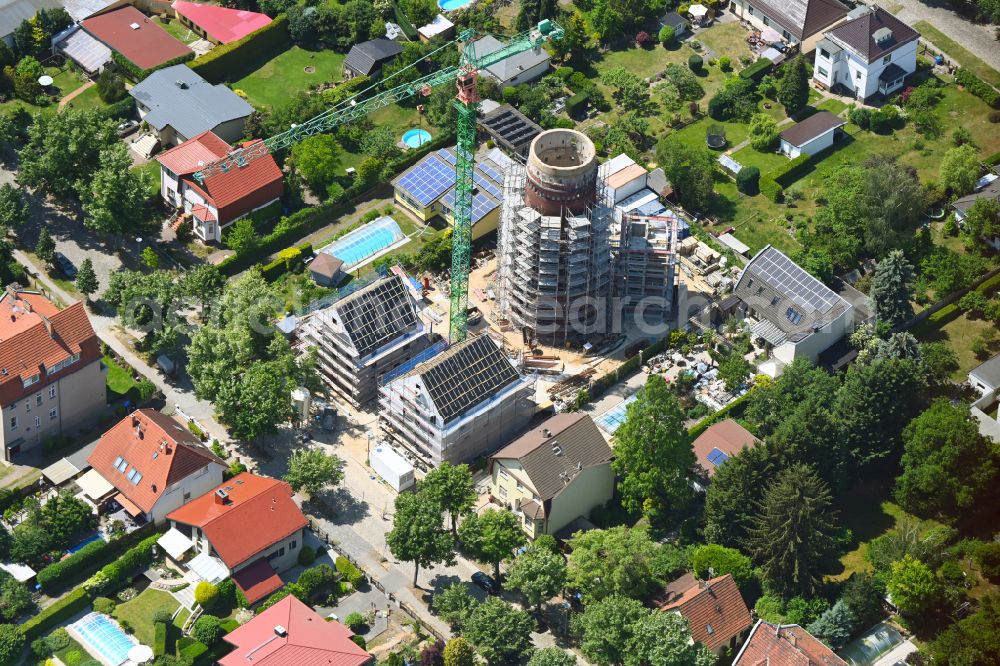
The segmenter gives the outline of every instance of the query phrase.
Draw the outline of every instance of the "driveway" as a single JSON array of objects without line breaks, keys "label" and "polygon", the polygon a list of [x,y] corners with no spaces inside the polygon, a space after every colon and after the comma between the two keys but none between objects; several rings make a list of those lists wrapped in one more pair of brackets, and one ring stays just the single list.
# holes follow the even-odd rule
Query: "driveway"
[{"label": "driveway", "polygon": [[951,9],[949,0],[892,0],[880,4],[887,6],[897,5],[903,8],[895,13],[898,18],[911,25],[920,20],[926,20],[943,33],[958,43],[995,69],[1000,70],[1000,44],[995,37],[995,26],[974,24]]}]

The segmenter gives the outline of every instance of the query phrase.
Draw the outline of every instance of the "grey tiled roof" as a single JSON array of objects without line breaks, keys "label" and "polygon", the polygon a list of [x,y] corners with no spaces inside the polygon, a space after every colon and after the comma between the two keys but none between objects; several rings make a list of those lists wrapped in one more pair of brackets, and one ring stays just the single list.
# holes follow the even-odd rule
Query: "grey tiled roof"
[{"label": "grey tiled roof", "polygon": [[232,120],[248,117],[254,110],[249,104],[224,85],[211,85],[183,63],[156,71],[129,91],[137,101],[150,110],[144,120],[159,131],[169,125],[186,137],[190,138]]},{"label": "grey tiled roof", "polygon": [[977,367],[970,372],[970,376],[974,376],[981,381],[993,387],[1000,387],[1000,353]]},{"label": "grey tiled roof", "polygon": [[988,184],[986,187],[978,191],[955,200],[951,205],[963,214],[967,214],[968,211],[979,198],[992,198],[1000,201],[1000,178]]},{"label": "grey tiled roof", "polygon": [[[537,51],[532,49],[527,50],[507,58],[500,62],[487,68],[489,73],[501,81],[507,81],[512,79],[522,72],[530,69],[542,63],[548,63],[550,59],[548,53],[540,47]],[[481,57],[499,50],[504,46],[498,40],[488,34],[475,42],[476,56]]]},{"label": "grey tiled roof", "polygon": [[[908,25],[878,6],[871,10],[830,30],[826,35],[835,38],[847,46],[870,63],[901,46],[918,38],[920,34]],[[875,36],[878,31],[888,31],[888,37],[880,43],[876,41]]]},{"label": "grey tiled roof", "polygon": [[837,0],[756,0],[753,4],[761,11],[781,22],[797,39],[803,40],[827,27],[848,14],[848,7]]},{"label": "grey tiled roof", "polygon": [[0,0],[0,37],[10,35],[24,21],[32,18],[41,9],[54,9],[62,6],[58,0]]},{"label": "grey tiled roof", "polygon": [[354,45],[350,50],[344,61],[344,66],[358,74],[369,75],[384,63],[402,52],[403,47],[395,41],[383,38],[379,38]]}]

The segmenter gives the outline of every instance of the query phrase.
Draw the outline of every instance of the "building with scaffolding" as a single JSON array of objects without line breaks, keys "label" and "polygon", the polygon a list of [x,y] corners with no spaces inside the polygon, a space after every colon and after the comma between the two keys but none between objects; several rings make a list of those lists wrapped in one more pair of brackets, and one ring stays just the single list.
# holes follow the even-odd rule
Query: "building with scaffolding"
[{"label": "building with scaffolding", "polygon": [[659,326],[671,324],[676,320],[676,298],[678,286],[677,264],[678,260],[678,243],[681,230],[679,217],[666,210],[664,215],[652,216],[626,214],[621,222],[620,233],[615,244],[618,282],[616,292],[622,297],[625,313],[633,313],[636,324]]},{"label": "building with scaffolding", "polygon": [[414,297],[399,275],[389,274],[346,294],[308,315],[301,328],[301,337],[305,345],[317,347],[319,375],[332,393],[354,405],[363,404],[377,397],[378,377],[409,360],[431,345],[430,334],[418,315]]},{"label": "building with scaffolding", "polygon": [[516,163],[508,170],[504,185],[504,198],[498,242],[497,288],[500,314],[528,340],[555,346],[576,345],[609,331],[611,322],[613,270],[610,245],[612,210],[606,203],[592,141],[582,133],[567,128],[544,131],[532,141],[525,167]]},{"label": "building with scaffolding", "polygon": [[512,362],[488,335],[479,335],[449,347],[439,344],[383,377],[379,401],[379,423],[384,437],[434,466],[446,461],[455,464],[466,462],[488,455],[520,433],[528,424],[535,410],[533,381],[519,374]]}]

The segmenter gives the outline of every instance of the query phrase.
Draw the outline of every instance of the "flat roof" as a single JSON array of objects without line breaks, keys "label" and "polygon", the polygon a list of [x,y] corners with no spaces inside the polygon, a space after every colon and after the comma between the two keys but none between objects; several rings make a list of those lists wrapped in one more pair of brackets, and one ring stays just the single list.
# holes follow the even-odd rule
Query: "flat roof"
[{"label": "flat roof", "polygon": [[117,51],[138,67],[144,70],[156,67],[176,58],[192,53],[191,49],[173,37],[148,17],[134,7],[127,5],[118,9],[84,20],[81,24],[86,31],[111,48]]},{"label": "flat roof", "polygon": [[605,178],[605,182],[607,186],[613,189],[617,189],[637,179],[647,176],[647,170],[639,164],[632,164]]}]

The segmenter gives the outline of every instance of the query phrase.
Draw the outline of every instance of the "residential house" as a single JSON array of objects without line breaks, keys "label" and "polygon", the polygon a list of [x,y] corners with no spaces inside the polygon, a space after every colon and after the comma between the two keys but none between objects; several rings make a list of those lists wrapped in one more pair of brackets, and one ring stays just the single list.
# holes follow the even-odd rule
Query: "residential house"
[{"label": "residential house", "polygon": [[735,650],[737,645],[746,635],[753,623],[750,612],[731,573],[705,580],[698,580],[689,573],[669,584],[658,604],[661,611],[678,613],[687,620],[693,639],[705,645],[715,654],[720,656],[727,650]]},{"label": "residential house", "polygon": [[828,111],[822,110],[795,124],[789,129],[783,131],[779,134],[781,152],[790,158],[796,158],[803,154],[811,156],[831,147],[842,133],[841,128],[847,124],[847,120]]},{"label": "residential house", "polygon": [[218,660],[220,666],[283,666],[294,664],[302,666],[316,666],[320,664],[331,666],[367,666],[375,662],[374,657],[351,640],[352,632],[336,619],[324,618],[294,596],[289,595],[236,629],[224,636],[223,640],[234,647],[233,651]]},{"label": "residential house", "polygon": [[798,625],[778,625],[758,620],[752,629],[745,643],[737,654],[731,666],[759,666],[763,664],[783,664],[807,666],[847,666],[847,663],[824,644]]},{"label": "residential house", "polygon": [[761,372],[775,377],[797,358],[807,358],[815,362],[821,353],[850,333],[854,327],[854,306],[796,264],[778,249],[768,245],[755,255],[743,269],[733,292],[739,299],[738,311],[757,320],[750,330],[755,339],[763,340],[771,351],[772,358],[758,366]]},{"label": "residential house", "polygon": [[471,461],[490,454],[521,431],[529,422],[535,412],[534,391],[530,381],[518,373],[513,364],[487,334],[482,334],[453,345],[429,358],[418,357],[419,361],[414,367],[400,366],[405,371],[380,386],[379,420],[382,431],[389,440],[436,466],[445,461],[455,464]]},{"label": "residential house", "polygon": [[554,416],[495,453],[490,459],[489,470],[491,477],[490,492],[494,499],[517,513],[522,520],[522,527],[531,539],[541,534],[554,534],[579,517],[587,517],[592,510],[603,505],[613,498],[615,474],[611,467],[612,451],[591,417],[582,413],[562,413]]},{"label": "residential house", "polygon": [[186,65],[181,64],[158,70],[129,90],[129,94],[136,99],[140,118],[155,131],[160,142],[164,146],[180,144],[206,131],[211,131],[223,141],[234,142],[243,136],[246,120],[254,111],[253,107],[226,86],[210,84]]},{"label": "residential house", "polygon": [[303,546],[308,522],[293,498],[293,491],[286,482],[244,472],[166,515],[173,528],[163,537],[171,536],[173,547],[164,549],[176,560],[192,549],[196,554],[184,564],[190,579],[206,580],[215,583],[230,577],[252,605],[280,588],[283,584],[278,574],[296,566],[299,552]]},{"label": "residential house", "polygon": [[171,6],[178,21],[198,35],[216,44],[225,44],[237,41],[270,24],[272,19],[264,14],[256,12],[208,4],[189,2],[185,0],[175,0]]},{"label": "residential house", "polygon": [[732,419],[726,419],[708,427],[692,444],[696,459],[696,479],[692,482],[697,491],[705,491],[717,468],[746,448],[752,448],[760,442],[755,436]]},{"label": "residential house", "polygon": [[[510,87],[531,83],[538,80],[550,70],[550,58],[548,53],[543,47],[539,46],[534,49],[530,49],[506,58],[498,63],[485,68],[482,73],[494,79],[501,88]],[[480,58],[498,51],[505,46],[493,36],[487,35],[476,40],[474,44],[476,55]]]},{"label": "residential house", "polygon": [[283,194],[283,174],[272,156],[263,148],[263,144],[248,143],[249,148],[257,144],[264,154],[243,164],[210,175],[199,183],[193,176],[203,167],[224,157],[232,151],[232,147],[211,131],[206,131],[161,154],[156,158],[160,166],[160,194],[167,205],[177,209],[185,216],[177,224],[192,223],[195,236],[204,241],[221,241],[223,230],[237,220],[278,202]]},{"label": "residential house", "polygon": [[83,304],[77,301],[62,310],[40,293],[9,286],[0,295],[0,410],[3,457],[6,462],[16,461],[18,455],[37,449],[44,440],[90,423],[102,413],[106,405],[106,387],[100,341],[92,327]]},{"label": "residential house", "polygon": [[542,130],[540,126],[535,123],[522,113],[508,104],[502,104],[482,115],[478,123],[487,134],[502,148],[509,154],[515,154],[525,157],[531,142]]},{"label": "residential house", "polygon": [[354,405],[366,404],[377,396],[379,377],[405,363],[431,345],[429,332],[419,317],[414,298],[400,276],[389,274],[311,313],[300,328],[300,336],[308,346],[317,348],[319,373],[326,386],[337,396]]},{"label": "residential house", "polygon": [[89,76],[97,75],[112,59],[112,49],[102,42],[91,35],[77,23],[68,27],[53,39],[56,50],[75,63]]},{"label": "residential house", "polygon": [[968,384],[980,394],[979,398],[971,404],[971,413],[979,423],[979,430],[981,434],[1000,443],[1000,353],[970,371],[968,377]]},{"label": "residential house", "polygon": [[345,79],[350,79],[359,76],[366,76],[370,78],[377,78],[381,76],[383,66],[396,58],[403,50],[402,45],[395,41],[383,38],[377,38],[352,46],[343,63],[343,71]]},{"label": "residential house", "polygon": [[849,11],[849,7],[838,0],[732,0],[733,13],[759,30],[770,28],[778,32],[788,45],[799,45],[802,53],[807,53],[813,50],[823,31],[828,29],[845,19]]},{"label": "residential house", "polygon": [[150,522],[159,523],[170,513],[195,497],[199,497],[221,483],[226,464],[201,443],[184,424],[155,410],[142,408],[125,417],[102,435],[86,462],[118,492],[113,499],[140,523]]},{"label": "residential house", "polygon": [[103,44],[109,49],[120,54],[140,70],[149,70],[187,56],[193,57],[193,51],[187,46],[170,35],[157,23],[131,5],[127,5],[83,20],[80,25],[89,35]]},{"label": "residential house", "polygon": [[0,36],[8,47],[14,48],[13,33],[22,22],[32,18],[42,9],[50,10],[63,7],[59,0],[0,0]]},{"label": "residential house", "polygon": [[981,396],[989,395],[1000,396],[1000,353],[970,371],[968,375],[968,382]]},{"label": "residential house", "polygon": [[916,59],[919,33],[889,12],[876,5],[868,6],[862,5],[849,13],[847,21],[826,32],[817,44],[814,65],[813,79],[825,89],[842,88],[859,99],[868,100],[878,96],[884,97],[900,89],[907,77],[916,71]]},{"label": "residential house", "polygon": [[61,4],[74,21],[78,23],[86,19],[114,8],[130,4],[127,0],[62,0]]},{"label": "residential house", "polygon": [[[955,218],[961,225],[975,202],[982,198],[992,198],[1000,203],[1000,179],[994,174],[987,174],[980,182],[987,181],[971,194],[958,198],[951,204],[955,212]],[[1000,251],[1000,231],[995,235],[984,239],[993,249]]]}]

